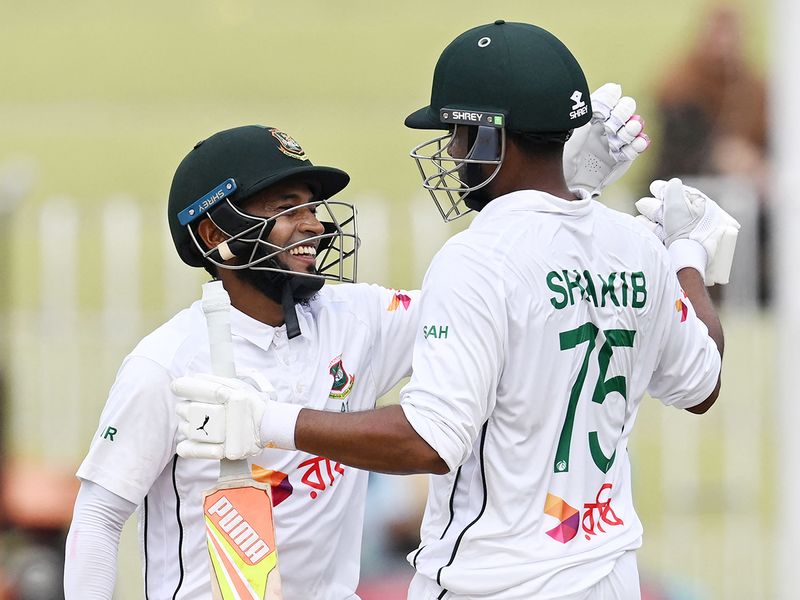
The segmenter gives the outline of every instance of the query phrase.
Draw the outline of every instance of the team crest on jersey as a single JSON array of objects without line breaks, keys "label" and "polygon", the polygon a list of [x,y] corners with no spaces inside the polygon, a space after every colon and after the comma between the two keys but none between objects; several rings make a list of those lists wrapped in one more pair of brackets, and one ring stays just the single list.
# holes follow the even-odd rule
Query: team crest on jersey
[{"label": "team crest on jersey", "polygon": [[344,367],[341,354],[331,361],[329,368],[329,372],[333,378],[333,383],[328,398],[342,400],[341,412],[349,412],[349,402],[347,399],[353,387],[355,380],[355,376],[347,373]]},{"label": "team crest on jersey", "polygon": [[411,301],[411,297],[401,291],[394,292],[394,294],[387,309],[389,312],[395,311],[402,306],[407,311]]},{"label": "team crest on jersey", "polygon": [[308,158],[299,143],[287,134],[275,128],[268,129],[272,135],[278,140],[279,144],[278,149],[287,156],[301,160],[307,160]]}]

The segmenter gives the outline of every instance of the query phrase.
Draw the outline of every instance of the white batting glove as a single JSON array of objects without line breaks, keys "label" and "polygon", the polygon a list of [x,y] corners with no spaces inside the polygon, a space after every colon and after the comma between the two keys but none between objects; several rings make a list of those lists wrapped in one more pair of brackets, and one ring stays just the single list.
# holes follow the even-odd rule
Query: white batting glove
[{"label": "white batting glove", "polygon": [[676,271],[686,267],[694,268],[700,272],[707,286],[728,283],[740,224],[716,203],[696,188],[683,185],[680,179],[674,178],[669,181],[657,180],[651,183],[650,188],[653,197],[642,198],[635,203],[640,215],[636,218],[654,232],[667,247]]},{"label": "white batting glove", "polygon": [[623,95],[620,84],[606,83],[591,95],[593,114],[591,121],[574,131],[564,148],[563,167],[568,186],[573,189],[578,188],[585,190],[593,196],[598,196],[604,188],[620,178],[629,168],[635,159],[646,150],[650,142],[644,131],[644,120],[635,113],[636,103],[633,98]]},{"label": "white batting glove", "polygon": [[241,379],[220,377],[207,374],[197,374],[176,379],[170,384],[173,393],[188,400],[176,406],[180,431],[186,438],[177,445],[177,453],[184,458],[221,459],[238,460],[257,454],[265,447],[279,447],[294,450],[294,426],[301,406],[277,402],[274,388],[265,379],[260,378],[259,389]]}]

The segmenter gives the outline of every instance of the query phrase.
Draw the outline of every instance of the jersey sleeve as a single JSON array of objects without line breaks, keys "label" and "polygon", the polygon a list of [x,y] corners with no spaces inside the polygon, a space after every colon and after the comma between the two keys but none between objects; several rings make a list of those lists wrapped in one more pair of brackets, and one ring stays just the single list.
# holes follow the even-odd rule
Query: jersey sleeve
[{"label": "jersey sleeve", "polygon": [[136,508],[134,504],[93,483],[84,481],[81,486],[74,507],[73,517],[65,546],[64,583],[65,600],[90,600],[112,598],[115,586],[118,550],[120,537],[124,524]]},{"label": "jersey sleeve", "polygon": [[676,275],[670,270],[658,318],[665,327],[661,351],[656,368],[651,378],[648,388],[650,395],[660,400],[663,404],[683,408],[689,408],[702,402],[710,395],[716,386],[721,367],[721,358],[715,343],[709,335],[707,327],[697,316],[691,303],[681,288]]},{"label": "jersey sleeve", "polygon": [[494,406],[497,385],[501,371],[506,334],[506,308],[503,291],[490,260],[486,257],[477,257],[471,248],[463,244],[448,244],[438,253],[426,276],[421,298],[420,323],[417,328],[414,349],[412,378],[401,394],[401,405],[409,422],[419,435],[433,448],[452,471],[466,460]]},{"label": "jersey sleeve", "polygon": [[419,307],[420,292],[416,290],[409,291],[384,288],[377,286],[372,286],[377,293],[377,319],[379,323],[376,350],[380,359],[371,361],[378,397],[384,395],[401,379],[410,375],[411,370],[414,341],[420,316]]},{"label": "jersey sleeve", "polygon": [[166,368],[147,358],[130,355],[124,362],[111,389],[88,453],[77,473],[79,478],[96,483],[126,500],[138,505],[175,452],[177,425],[177,417],[174,411],[175,399],[170,390],[171,378]]}]

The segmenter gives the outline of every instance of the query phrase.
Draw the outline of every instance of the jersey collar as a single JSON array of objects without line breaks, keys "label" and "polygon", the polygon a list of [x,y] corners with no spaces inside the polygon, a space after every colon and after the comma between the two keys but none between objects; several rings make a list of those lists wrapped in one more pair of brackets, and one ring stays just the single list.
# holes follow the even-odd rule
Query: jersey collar
[{"label": "jersey collar", "polygon": [[513,192],[494,199],[475,217],[472,223],[476,224],[495,215],[519,211],[531,211],[535,212],[580,215],[589,212],[592,208],[593,201],[589,193],[580,189],[570,190],[581,199],[569,201],[538,190],[522,190]]},{"label": "jersey collar", "polygon": [[[286,328],[285,324],[278,327],[273,327],[251,317],[232,306],[231,311],[231,335],[242,338],[253,344],[264,351],[268,351],[275,338],[286,340]],[[308,339],[312,332],[306,312],[299,306],[297,312],[302,338]]]}]

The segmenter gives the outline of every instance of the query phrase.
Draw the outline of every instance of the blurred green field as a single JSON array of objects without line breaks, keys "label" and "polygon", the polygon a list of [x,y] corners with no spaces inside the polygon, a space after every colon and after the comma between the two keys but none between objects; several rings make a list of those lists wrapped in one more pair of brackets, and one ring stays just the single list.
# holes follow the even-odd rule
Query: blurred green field
[{"label": "blurred green field", "polygon": [[[352,193],[378,189],[400,202],[418,189],[417,173],[406,152],[421,136],[402,127],[402,118],[427,100],[434,61],[446,43],[467,27],[499,18],[530,21],[552,29],[570,46],[583,64],[592,88],[608,80],[622,81],[626,91],[636,96],[646,117],[651,106],[650,89],[668,63],[691,41],[705,9],[696,0],[591,3],[579,0],[570,6],[554,2],[506,1],[490,9],[484,3],[443,1],[382,4],[360,0],[341,2],[279,2],[263,0],[105,2],[88,0],[65,4],[49,0],[13,5],[5,0],[1,26],[3,91],[0,101],[0,161],[21,153],[33,156],[40,165],[40,178],[29,201],[33,203],[50,194],[70,194],[86,202],[100,202],[111,193],[126,190],[161,209],[175,165],[197,139],[224,127],[253,122],[275,124],[296,136],[317,162],[339,164],[353,175]],[[748,43],[755,64],[764,63],[765,14],[759,0],[740,2],[747,15]],[[641,180],[647,165],[646,157],[631,175]],[[657,141],[657,123],[650,123]]]},{"label": "blurred green field", "polygon": [[[353,178],[342,199],[379,197],[389,201],[395,225],[386,231],[390,260],[382,282],[397,287],[417,287],[421,280],[409,257],[406,204],[420,195],[419,175],[407,152],[427,134],[404,129],[403,117],[428,101],[433,64],[446,43],[466,28],[501,18],[535,23],[555,32],[577,55],[593,89],[606,81],[618,81],[636,97],[654,143],[658,144],[658,124],[653,117],[652,89],[669,64],[691,44],[708,4],[694,0],[622,2],[555,2],[511,0],[494,4],[455,1],[384,3],[362,0],[277,2],[273,0],[78,1],[70,3],[42,0],[23,4],[0,0],[0,74],[0,167],[21,157],[31,160],[37,175],[13,218],[17,233],[1,230],[0,248],[10,248],[4,262],[11,275],[5,288],[11,311],[22,312],[40,303],[39,242],[33,233],[41,204],[63,195],[82,205],[89,216],[119,193],[133,197],[161,220],[174,168],[196,141],[220,129],[247,123],[275,125],[297,138],[315,163],[343,167]],[[751,374],[754,363],[768,368],[774,329],[770,315],[730,315],[725,386],[733,411],[718,410],[702,420],[685,426],[704,428],[697,459],[702,465],[701,483],[686,497],[683,480],[672,490],[661,475],[671,449],[661,446],[663,426],[657,405],[643,408],[633,447],[639,509],[645,523],[644,570],[659,580],[689,581],[684,598],[758,598],[745,583],[748,569],[755,569],[763,582],[768,556],[734,551],[753,536],[760,536],[750,550],[761,552],[770,542],[755,514],[771,506],[769,447],[755,449],[759,464],[744,463],[738,472],[725,461],[741,453],[724,434],[740,425],[746,432],[748,406],[773,396],[769,371]],[[95,238],[82,239],[78,294],[81,309],[94,310],[101,305],[102,282]],[[767,14],[761,0],[739,0],[745,18],[746,44],[753,64],[766,69]],[[134,534],[129,523],[125,540],[119,599],[135,598],[138,563],[133,547]],[[159,309],[161,281],[151,277],[140,301],[147,309],[140,333],[145,334],[164,317]],[[91,389],[107,389],[125,350],[94,348],[102,360]],[[643,186],[651,160],[645,154],[622,183],[633,191]],[[718,539],[719,520],[741,517],[742,529],[733,540]],[[736,506],[719,505],[732,485],[744,491]],[[14,450],[28,449],[24,432],[10,432]],[[758,431],[769,429],[770,406],[758,412]],[[683,530],[669,528],[684,511],[691,514]],[[438,220],[433,209],[413,215],[414,220]],[[704,590],[701,562],[710,556],[708,583]],[[81,456],[86,447],[63,449],[66,456]],[[158,248],[146,248],[145,257],[158,262]],[[93,429],[98,414],[81,415]],[[57,410],[58,398],[41,399]],[[661,550],[667,546],[675,555],[665,558]],[[637,465],[636,456],[645,456],[648,463]],[[105,398],[92,398],[99,409]],[[686,447],[676,452],[686,459]],[[366,247],[362,260],[371,260]]]},{"label": "blurred green field", "polygon": [[[651,89],[666,66],[692,42],[707,5],[694,0],[592,3],[580,0],[569,7],[557,2],[506,1],[488,11],[484,3],[444,1],[382,4],[360,0],[341,2],[279,2],[264,0],[106,2],[87,0],[66,4],[48,0],[13,5],[5,0],[0,32],[3,92],[0,96],[0,163],[18,156],[33,157],[39,177],[20,210],[23,218],[45,198],[63,194],[94,206],[123,191],[162,212],[175,166],[196,141],[222,128],[253,122],[278,126],[299,139],[315,162],[340,166],[353,176],[345,197],[378,192],[399,205],[419,191],[418,173],[406,153],[425,136],[402,127],[403,117],[428,101],[433,66],[444,45],[466,28],[498,18],[533,22],[557,32],[582,63],[592,88],[610,80],[623,82],[625,91],[637,97],[643,115],[653,114]],[[747,44],[755,64],[763,65],[766,16],[759,0],[739,1],[746,18]],[[403,231],[393,231],[392,282],[406,287],[416,284],[403,260]],[[32,301],[35,284],[15,254],[14,304],[24,306]],[[633,188],[643,185],[648,169],[647,155],[631,171],[626,180]],[[658,124],[650,117],[649,132],[657,144]],[[28,248],[16,248],[17,255],[24,255]]]}]

